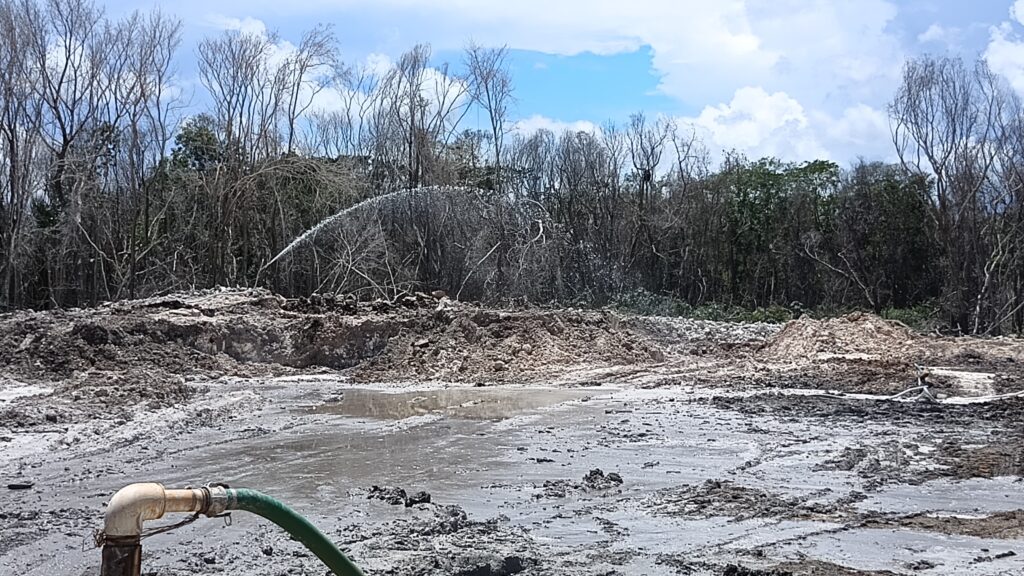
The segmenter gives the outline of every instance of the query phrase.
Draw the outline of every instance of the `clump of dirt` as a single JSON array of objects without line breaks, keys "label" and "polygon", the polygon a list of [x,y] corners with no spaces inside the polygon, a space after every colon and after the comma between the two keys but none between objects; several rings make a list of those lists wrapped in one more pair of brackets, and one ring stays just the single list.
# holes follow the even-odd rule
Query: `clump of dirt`
[{"label": "clump of dirt", "polygon": [[829,562],[806,558],[800,560],[768,565],[762,561],[762,566],[757,567],[738,564],[714,565],[703,562],[691,562],[687,558],[676,555],[664,554],[659,556],[657,564],[672,567],[679,574],[702,574],[726,576],[897,576],[891,571],[863,571],[845,567]]},{"label": "clump of dirt", "polygon": [[[966,479],[971,478],[990,478],[1000,476],[1024,476],[1024,450],[1021,446],[1022,436],[1014,434],[1000,438],[997,442],[971,444],[965,439],[947,439],[943,441],[932,438],[921,438],[914,441],[885,441],[875,445],[844,448],[838,455],[816,466],[815,470],[834,470],[852,472],[869,481],[868,489],[876,489],[885,484],[896,482],[915,485],[942,478]],[[935,446],[922,449],[922,441]]]},{"label": "clump of dirt", "polygon": [[1021,436],[1000,438],[995,442],[985,445],[970,446],[954,440],[948,440],[939,446],[939,459],[948,465],[951,475],[957,478],[973,478],[977,477],[990,478],[1000,476],[1024,476],[1024,447]]},{"label": "clump of dirt", "polygon": [[838,565],[830,562],[810,559],[782,563],[763,570],[748,568],[738,568],[747,572],[737,571],[736,576],[746,575],[753,576],[897,576],[892,571],[862,571]]},{"label": "clump of dirt", "polygon": [[420,504],[427,504],[431,503],[431,495],[423,490],[410,495],[403,489],[398,487],[382,487],[374,485],[368,491],[367,499],[373,499],[380,500],[392,505],[403,505],[408,508]]},{"label": "clump of dirt", "polygon": [[612,472],[606,474],[600,469],[592,469],[583,478],[582,483],[563,479],[545,481],[541,487],[542,491],[534,495],[535,499],[548,498],[552,499],[565,498],[570,495],[583,493],[608,491],[619,487],[624,483],[620,474]]},{"label": "clump of dirt", "polygon": [[730,481],[716,480],[708,480],[699,485],[686,485],[659,491],[648,500],[648,506],[657,514],[670,516],[704,518],[717,516],[726,517],[739,521],[756,518],[803,518],[837,513],[837,506],[805,502],[795,498],[787,498],[756,489],[742,486]]},{"label": "clump of dirt", "polygon": [[341,531],[342,543],[352,545],[354,559],[370,573],[410,576],[424,576],[436,574],[450,574],[464,576],[506,576],[523,572],[541,565],[540,555],[534,543],[523,529],[509,524],[507,518],[500,517],[484,521],[471,520],[461,507],[455,505],[422,507],[414,516],[398,519],[375,528],[367,533],[365,525],[357,524]]},{"label": "clump of dirt", "polygon": [[613,472],[606,474],[600,469],[593,469],[586,474],[583,479],[583,486],[589,490],[605,490],[620,486],[623,482],[622,477],[617,473]]},{"label": "clump of dirt", "polygon": [[179,376],[167,374],[159,370],[144,370],[130,369],[123,372],[89,371],[75,374],[69,379],[59,382],[52,393],[5,405],[0,408],[0,421],[13,428],[23,428],[84,422],[101,415],[126,421],[131,419],[135,410],[140,407],[149,410],[155,410],[187,402],[196,395],[204,392],[207,388],[188,384]]},{"label": "clump of dirt", "polygon": [[884,528],[895,527],[924,532],[933,532],[951,535],[959,535],[990,539],[1020,539],[1024,534],[1024,510],[1017,510],[998,513],[979,518],[968,518],[953,516],[943,516],[924,514],[917,514],[895,518],[868,519],[862,525],[867,528]]},{"label": "clump of dirt", "polygon": [[747,397],[715,396],[708,400],[713,406],[746,414],[763,414],[784,417],[843,419],[860,422],[887,422],[891,424],[912,424],[916,425],[940,422],[949,427],[956,426],[965,428],[982,425],[1003,425],[1016,428],[1024,421],[1024,397],[1009,398],[997,401],[968,404],[949,404],[930,402],[905,402],[845,397],[840,395],[804,395],[773,393],[765,393]]},{"label": "clump of dirt", "polygon": [[801,363],[834,360],[860,360],[897,364],[915,360],[920,337],[908,327],[900,323],[883,319],[874,315],[862,313],[853,313],[846,316],[824,320],[805,318],[790,321],[777,334],[770,338],[761,351],[763,356],[774,361]]}]

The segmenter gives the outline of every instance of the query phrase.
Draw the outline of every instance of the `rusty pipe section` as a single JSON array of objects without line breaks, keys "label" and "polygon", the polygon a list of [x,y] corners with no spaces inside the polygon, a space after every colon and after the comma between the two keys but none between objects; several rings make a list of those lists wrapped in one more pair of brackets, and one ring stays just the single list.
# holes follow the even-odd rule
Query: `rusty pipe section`
[{"label": "rusty pipe section", "polygon": [[165,514],[187,512],[203,514],[207,516],[217,516],[225,511],[228,503],[227,490],[222,487],[211,487],[176,489],[166,489],[159,483],[135,483],[127,486],[118,491],[110,501],[105,515],[102,539],[102,555],[101,576],[139,576],[141,569],[141,540],[144,522],[162,518]]}]

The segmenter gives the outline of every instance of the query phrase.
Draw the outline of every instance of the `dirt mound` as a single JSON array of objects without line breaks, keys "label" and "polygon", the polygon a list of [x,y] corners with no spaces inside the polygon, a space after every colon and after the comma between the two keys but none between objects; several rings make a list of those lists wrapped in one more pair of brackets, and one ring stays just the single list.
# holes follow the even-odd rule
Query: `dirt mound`
[{"label": "dirt mound", "polygon": [[62,393],[79,392],[61,384],[82,379],[86,373],[102,387],[107,375],[116,375],[118,389],[145,397],[145,387],[192,375],[207,378],[222,376],[266,376],[310,369],[348,370],[357,381],[434,380],[481,383],[549,381],[565,370],[644,365],[664,361],[663,346],[638,330],[627,328],[614,313],[567,310],[491,310],[422,294],[407,295],[393,302],[356,303],[350,299],[320,296],[289,301],[261,289],[224,289],[121,302],[92,309],[44,312],[22,312],[0,316],[0,363],[6,374],[30,382],[49,382]]},{"label": "dirt mound", "polygon": [[568,368],[647,364],[661,361],[664,355],[659,347],[631,331],[617,328],[615,320],[600,312],[561,311],[497,311],[468,307],[448,307],[439,310],[400,330],[388,340],[381,353],[370,358],[353,372],[358,380],[412,379],[488,383],[546,381]]},{"label": "dirt mound", "polygon": [[835,360],[862,360],[901,363],[913,360],[913,354],[917,351],[920,337],[904,325],[869,314],[856,313],[826,320],[804,318],[788,322],[762,349],[761,353],[765,358],[776,361],[796,363]]}]

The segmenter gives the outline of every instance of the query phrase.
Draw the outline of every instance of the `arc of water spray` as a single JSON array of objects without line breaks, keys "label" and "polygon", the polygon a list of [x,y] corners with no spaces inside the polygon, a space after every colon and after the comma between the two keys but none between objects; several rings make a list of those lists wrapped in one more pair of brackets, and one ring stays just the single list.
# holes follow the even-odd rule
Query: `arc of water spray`
[{"label": "arc of water spray", "polygon": [[461,187],[444,187],[433,186],[429,187],[421,187],[401,190],[369,198],[357,203],[326,218],[302,234],[297,237],[275,256],[260,268],[261,272],[306,242],[312,240],[322,231],[332,226],[342,220],[351,213],[363,208],[381,203],[400,196],[407,196],[414,193],[431,192],[449,193],[454,192],[465,194],[478,193],[478,189]]}]

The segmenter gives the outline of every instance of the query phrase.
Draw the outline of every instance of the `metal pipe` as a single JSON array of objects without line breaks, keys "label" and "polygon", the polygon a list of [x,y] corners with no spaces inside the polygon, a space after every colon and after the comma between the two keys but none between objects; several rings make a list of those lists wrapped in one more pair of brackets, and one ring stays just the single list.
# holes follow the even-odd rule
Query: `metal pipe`
[{"label": "metal pipe", "polygon": [[213,517],[227,510],[245,510],[264,517],[282,528],[311,551],[338,576],[363,576],[361,571],[329,540],[306,519],[279,501],[253,490],[231,489],[221,486],[209,486],[197,489],[166,489],[158,483],[140,483],[127,486],[116,493],[108,505],[101,537],[102,555],[101,576],[141,576],[141,543],[144,522],[162,518],[164,514],[178,512],[191,512]]},{"label": "metal pipe", "polygon": [[108,505],[104,520],[102,539],[101,576],[138,576],[141,572],[141,540],[144,522],[162,518],[166,513],[187,512],[200,513],[214,517],[226,510],[227,498],[226,489],[221,487],[205,487],[197,489],[166,489],[159,483],[136,483],[124,487],[115,494]]}]

